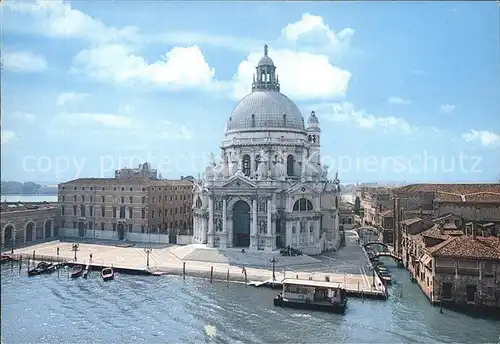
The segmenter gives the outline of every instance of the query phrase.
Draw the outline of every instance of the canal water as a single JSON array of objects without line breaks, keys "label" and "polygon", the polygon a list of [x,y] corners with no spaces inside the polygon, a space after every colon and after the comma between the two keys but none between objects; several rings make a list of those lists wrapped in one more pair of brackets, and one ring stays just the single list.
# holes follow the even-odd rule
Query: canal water
[{"label": "canal water", "polygon": [[390,289],[391,295],[388,301],[363,301],[359,299],[348,299],[349,308],[344,316],[315,312],[305,312],[274,307],[272,301],[277,291],[224,283],[210,283],[205,280],[165,276],[161,277],[118,275],[114,281],[102,282],[97,272],[92,272],[88,280],[81,279],[71,280],[64,269],[58,274],[28,277],[25,268],[20,275],[17,268],[11,269],[10,264],[3,265],[1,271],[1,330],[3,343],[161,343],[396,343],[428,343],[449,342],[472,343],[499,343],[500,322],[474,318],[447,310],[441,315],[438,308],[430,306],[416,285],[410,282],[407,273],[388,264],[397,283]]}]

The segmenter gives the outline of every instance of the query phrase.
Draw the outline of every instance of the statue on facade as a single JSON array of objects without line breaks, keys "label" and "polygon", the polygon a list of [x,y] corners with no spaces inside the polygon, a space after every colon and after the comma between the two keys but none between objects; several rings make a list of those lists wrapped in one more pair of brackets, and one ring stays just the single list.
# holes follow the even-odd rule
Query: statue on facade
[{"label": "statue on facade", "polygon": [[275,166],[275,176],[280,180],[284,180],[286,176],[286,172],[285,160],[286,162],[285,154],[281,150],[277,153],[276,157]]},{"label": "statue on facade", "polygon": [[257,169],[257,171],[256,175],[258,180],[264,180],[267,176],[267,165],[268,159],[263,149],[262,149],[260,153],[260,157]]}]

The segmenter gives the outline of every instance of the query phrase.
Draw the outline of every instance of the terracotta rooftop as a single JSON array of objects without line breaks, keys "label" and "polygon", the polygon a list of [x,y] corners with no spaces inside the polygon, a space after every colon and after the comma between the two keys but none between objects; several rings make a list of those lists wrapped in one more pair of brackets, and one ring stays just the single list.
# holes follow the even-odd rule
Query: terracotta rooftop
[{"label": "terracotta rooftop", "polygon": [[388,210],[384,211],[381,214],[380,212],[380,216],[385,217],[393,217],[393,210]]},{"label": "terracotta rooftop", "polygon": [[428,251],[431,255],[439,257],[467,258],[472,259],[487,259],[500,260],[500,238],[491,236],[487,237],[478,237],[474,238],[470,236],[463,236],[461,237],[452,237],[442,243],[428,249]]},{"label": "terracotta rooftop", "polygon": [[452,236],[460,236],[465,234],[462,231],[454,229],[446,229],[446,226],[443,230],[443,234],[442,235],[438,224],[435,224],[434,226],[420,233],[423,237],[427,237],[431,238],[436,239],[446,240]]},{"label": "terracotta rooftop", "polygon": [[192,183],[189,179],[175,180],[157,180],[140,177],[133,177],[131,178],[81,178],[62,183],[59,186],[105,186],[128,185],[153,186],[188,185],[192,185]]},{"label": "terracotta rooftop", "polygon": [[435,198],[436,202],[444,202],[459,203],[463,202],[476,203],[500,203],[500,183],[490,183],[486,184],[413,184],[395,189],[395,192],[432,192],[436,193]]},{"label": "terracotta rooftop", "polygon": [[44,209],[57,208],[58,204],[57,203],[39,202],[31,202],[27,203],[17,202],[2,202],[0,208],[2,212],[20,211],[35,210],[40,210]]},{"label": "terracotta rooftop", "polygon": [[412,225],[419,222],[423,220],[424,219],[422,219],[418,217],[414,217],[416,218],[407,219],[400,222],[403,224],[408,225]]}]

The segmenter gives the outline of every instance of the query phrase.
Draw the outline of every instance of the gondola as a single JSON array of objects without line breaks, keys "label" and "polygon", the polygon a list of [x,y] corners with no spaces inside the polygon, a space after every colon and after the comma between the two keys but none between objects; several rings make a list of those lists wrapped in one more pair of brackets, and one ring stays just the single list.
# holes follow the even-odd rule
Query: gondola
[{"label": "gondola", "polygon": [[101,271],[101,276],[104,281],[114,280],[114,271],[112,268],[106,267],[108,268],[103,268]]},{"label": "gondola", "polygon": [[45,262],[39,262],[36,267],[28,271],[28,276],[34,276],[39,275],[45,273],[51,268],[52,264]]},{"label": "gondola", "polygon": [[84,269],[84,267],[80,265],[76,265],[72,267],[71,278],[78,278],[82,276]]}]

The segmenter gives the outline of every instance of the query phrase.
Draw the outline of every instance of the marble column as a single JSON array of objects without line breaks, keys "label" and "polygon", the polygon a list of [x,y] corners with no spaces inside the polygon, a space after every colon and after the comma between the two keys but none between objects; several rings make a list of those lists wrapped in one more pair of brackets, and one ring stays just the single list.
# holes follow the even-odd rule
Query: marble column
[{"label": "marble column", "polygon": [[257,249],[257,241],[256,243],[257,237],[257,200],[253,198],[252,205],[252,223],[250,243],[250,249]]},{"label": "marble column", "polygon": [[214,247],[214,223],[213,204],[213,199],[211,195],[209,198],[209,211],[208,226],[207,245],[213,247]]},{"label": "marble column", "polygon": [[301,229],[300,221],[297,221],[296,224],[296,242],[297,248],[300,247],[300,243]]},{"label": "marble column", "polygon": [[222,237],[220,243],[220,247],[223,248],[227,248],[227,226],[226,221],[227,207],[227,203],[226,199],[223,199],[222,219]]},{"label": "marble column", "polygon": [[273,247],[272,246],[272,213],[271,215],[272,207],[272,203],[271,199],[267,199],[267,225],[266,238],[266,242],[265,251],[272,251]]}]

